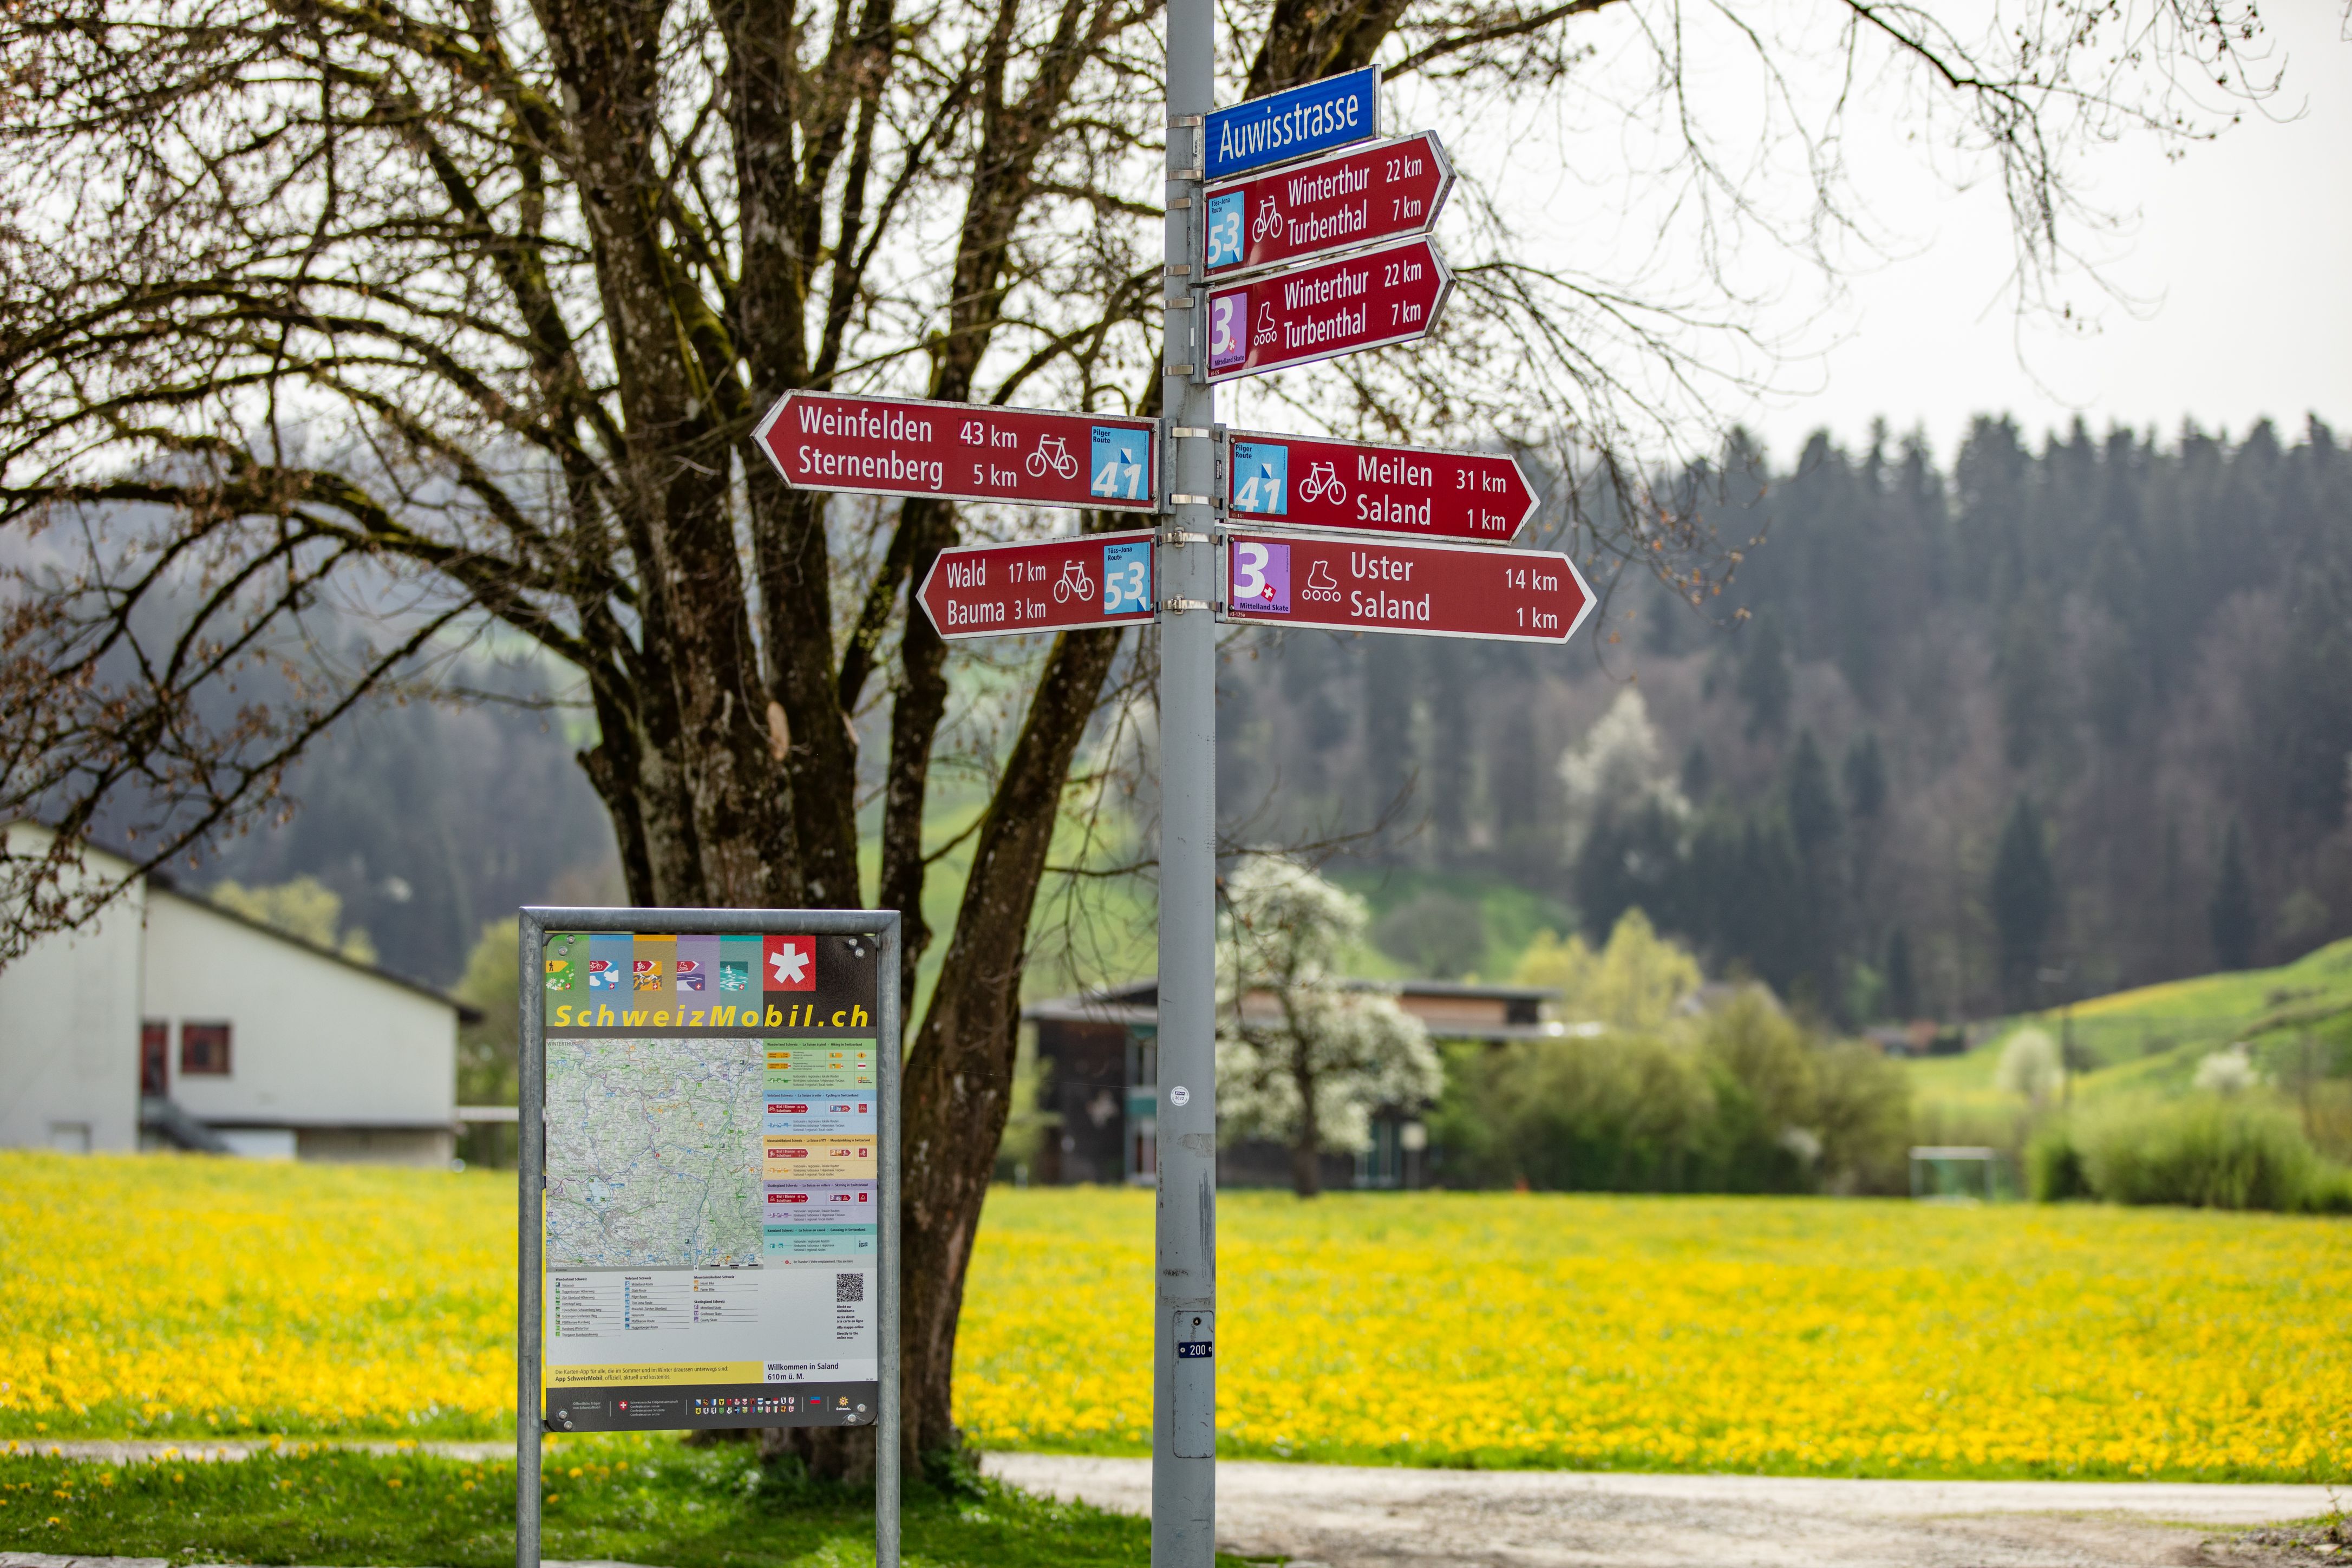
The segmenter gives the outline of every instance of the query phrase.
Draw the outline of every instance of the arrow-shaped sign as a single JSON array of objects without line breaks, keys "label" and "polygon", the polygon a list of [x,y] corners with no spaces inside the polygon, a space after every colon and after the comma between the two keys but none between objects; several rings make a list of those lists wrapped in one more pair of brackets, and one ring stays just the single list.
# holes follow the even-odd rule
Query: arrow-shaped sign
[{"label": "arrow-shaped sign", "polygon": [[1425,132],[1360,148],[1207,190],[1203,277],[1213,279],[1429,230],[1454,181],[1453,171],[1434,132]]},{"label": "arrow-shaped sign", "polygon": [[1228,462],[1228,515],[1238,520],[1304,528],[1364,530],[1507,545],[1533,515],[1538,500],[1516,461],[1510,456],[1368,444],[1238,431],[1232,434]]},{"label": "arrow-shaped sign", "polygon": [[789,486],[820,490],[1144,511],[1157,510],[1158,426],[1152,420],[915,399],[795,391],[785,394],[753,433]]},{"label": "arrow-shaped sign", "polygon": [[1229,620],[1558,644],[1567,641],[1593,605],[1593,595],[1567,555],[1552,552],[1499,551],[1474,546],[1234,531],[1225,535],[1226,592],[1223,618]]},{"label": "arrow-shaped sign", "polygon": [[1209,293],[1209,380],[1220,381],[1420,338],[1433,328],[1452,282],[1452,275],[1428,239],[1414,239],[1231,285]]},{"label": "arrow-shaped sign", "polygon": [[1136,624],[1153,620],[1153,534],[1148,531],[1076,536],[1034,542],[950,548],[940,552],[919,590],[918,599],[942,639],[953,639],[1055,631],[1072,627]]}]

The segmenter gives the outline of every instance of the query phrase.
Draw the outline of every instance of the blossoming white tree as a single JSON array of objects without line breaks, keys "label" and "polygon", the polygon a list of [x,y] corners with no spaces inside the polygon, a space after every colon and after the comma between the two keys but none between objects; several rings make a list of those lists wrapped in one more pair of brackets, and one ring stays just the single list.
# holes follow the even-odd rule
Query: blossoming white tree
[{"label": "blossoming white tree", "polygon": [[1363,937],[1369,915],[1362,902],[1286,857],[1261,856],[1249,858],[1226,882],[1227,907],[1220,930],[1218,1072],[1220,1121],[1229,1131],[1279,1139],[1290,1148],[1294,1187],[1302,1197],[1319,1192],[1318,1157],[1325,1152],[1358,1152],[1369,1146],[1371,1118],[1384,1105],[1409,1105],[1433,1098],[1441,1086],[1441,1067],[1422,1025],[1389,997],[1345,986],[1340,971],[1345,953]]},{"label": "blossoming white tree", "polygon": [[1580,853],[1591,836],[1612,821],[1626,822],[1654,804],[1673,824],[1684,824],[1691,815],[1691,805],[1682,793],[1640,691],[1628,686],[1585,734],[1563,752],[1557,766],[1562,790],[1562,823],[1566,851],[1571,860]]}]

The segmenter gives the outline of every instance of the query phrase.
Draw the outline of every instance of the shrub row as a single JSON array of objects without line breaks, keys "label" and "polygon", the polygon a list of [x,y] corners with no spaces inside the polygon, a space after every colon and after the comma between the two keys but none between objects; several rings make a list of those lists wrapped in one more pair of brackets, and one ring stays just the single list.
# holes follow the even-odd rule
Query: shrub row
[{"label": "shrub row", "polygon": [[1449,1047],[1444,1095],[1433,1121],[1443,1161],[1436,1175],[1448,1186],[1523,1186],[1545,1190],[1767,1193],[1898,1193],[1905,1190],[1909,1114],[1908,1087],[1899,1068],[1864,1043],[1822,1041],[1780,1013],[1760,991],[1752,991],[1717,1012],[1655,1029],[1622,1028],[1591,1037]]},{"label": "shrub row", "polygon": [[2126,1100],[2095,1106],[2074,1116],[2047,1122],[2032,1139],[2025,1152],[2029,1191],[2040,1202],[2090,1196],[2115,1203],[2267,1210],[2352,1213],[2352,1172],[2320,1159],[2290,1113],[2242,1098],[2198,1095],[2177,1100]]}]

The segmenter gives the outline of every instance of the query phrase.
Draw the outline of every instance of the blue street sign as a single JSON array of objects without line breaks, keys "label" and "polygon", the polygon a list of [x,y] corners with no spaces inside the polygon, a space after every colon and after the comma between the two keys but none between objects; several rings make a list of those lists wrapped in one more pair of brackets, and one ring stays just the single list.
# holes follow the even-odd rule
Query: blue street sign
[{"label": "blue street sign", "polygon": [[1378,67],[1366,68],[1268,95],[1207,114],[1204,128],[1204,176],[1211,181],[1379,137],[1379,70]]}]

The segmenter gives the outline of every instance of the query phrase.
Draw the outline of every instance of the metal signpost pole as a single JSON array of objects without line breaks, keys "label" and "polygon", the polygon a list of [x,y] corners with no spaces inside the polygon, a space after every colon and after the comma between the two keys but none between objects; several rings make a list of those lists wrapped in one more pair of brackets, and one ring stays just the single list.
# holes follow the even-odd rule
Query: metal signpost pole
[{"label": "metal signpost pole", "polygon": [[876,1434],[877,1568],[900,1568],[901,1410],[901,1288],[900,1230],[902,1022],[900,1016],[900,929],[895,912],[881,922],[877,942],[877,1036],[881,1213],[877,1215],[881,1250],[877,1271],[877,1348],[878,1406]]},{"label": "metal signpost pole", "polygon": [[520,913],[519,994],[520,1015],[518,1152],[519,1208],[517,1471],[517,1568],[539,1568],[541,1558],[541,1267],[544,1147],[544,1067],[542,943],[544,927],[530,910]]},{"label": "metal signpost pole", "polygon": [[1167,21],[1166,310],[1162,384],[1170,439],[1165,468],[1171,503],[1161,546],[1159,702],[1161,799],[1159,942],[1155,1373],[1151,1561],[1155,1568],[1213,1568],[1214,1547],[1214,1366],[1216,1125],[1214,1067],[1214,826],[1215,490],[1214,392],[1206,383],[1208,350],[1202,308],[1202,175],[1208,154],[1205,120],[1213,106],[1213,11],[1209,0],[1170,0]]}]

